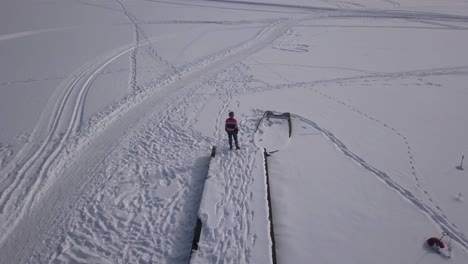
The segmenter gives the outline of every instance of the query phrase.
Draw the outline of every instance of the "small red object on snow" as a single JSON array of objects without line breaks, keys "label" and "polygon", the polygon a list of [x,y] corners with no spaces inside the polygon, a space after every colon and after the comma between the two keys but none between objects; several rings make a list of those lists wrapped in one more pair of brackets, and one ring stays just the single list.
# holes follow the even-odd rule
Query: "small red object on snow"
[{"label": "small red object on snow", "polygon": [[444,242],[440,240],[441,239],[434,237],[432,237],[427,240],[428,245],[432,247],[435,245],[440,248],[445,248]]}]

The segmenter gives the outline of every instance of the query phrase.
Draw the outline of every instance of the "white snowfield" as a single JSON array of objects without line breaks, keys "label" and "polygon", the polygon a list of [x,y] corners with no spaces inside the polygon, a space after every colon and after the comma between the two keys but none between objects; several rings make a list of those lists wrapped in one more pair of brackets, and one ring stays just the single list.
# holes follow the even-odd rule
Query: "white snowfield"
[{"label": "white snowfield", "polygon": [[[0,263],[401,263],[468,263],[468,160],[468,120],[468,2],[464,0],[167,0],[4,0],[0,5]],[[239,123],[240,150],[229,150],[224,122],[232,110]],[[438,252],[426,245],[427,238],[443,236],[447,247]],[[291,114],[291,136],[287,119],[262,118],[265,111]],[[196,251],[192,247],[197,219],[203,223]],[[212,146],[217,146],[216,157],[210,158]]]}]

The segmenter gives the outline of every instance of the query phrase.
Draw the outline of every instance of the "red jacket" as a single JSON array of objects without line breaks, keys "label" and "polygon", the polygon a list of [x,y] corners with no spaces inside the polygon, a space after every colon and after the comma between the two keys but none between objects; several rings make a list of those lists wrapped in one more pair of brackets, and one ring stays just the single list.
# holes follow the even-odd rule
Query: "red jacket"
[{"label": "red jacket", "polygon": [[238,128],[237,121],[235,118],[227,118],[225,124],[225,131],[228,132],[233,132],[237,133],[238,132]]},{"label": "red jacket", "polygon": [[428,245],[432,247],[435,245],[436,245],[440,248],[444,248],[445,246],[443,242],[440,239],[433,237],[427,240]]}]

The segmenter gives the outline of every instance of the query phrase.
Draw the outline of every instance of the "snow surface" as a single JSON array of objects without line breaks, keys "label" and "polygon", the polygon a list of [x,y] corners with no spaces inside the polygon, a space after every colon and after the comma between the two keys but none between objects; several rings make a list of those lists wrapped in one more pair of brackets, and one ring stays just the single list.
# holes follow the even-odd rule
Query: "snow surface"
[{"label": "snow surface", "polygon": [[[468,165],[461,171],[461,155],[468,155],[468,33],[468,2],[464,0],[248,0],[93,0],[3,0],[0,7],[0,263],[273,263],[274,255],[279,263],[468,263]],[[239,122],[241,151],[229,151],[223,125],[229,111],[234,111]],[[439,254],[425,245],[427,237],[440,237],[444,231],[450,235],[452,251]],[[265,111],[291,112],[292,136],[286,119],[261,119]],[[203,223],[197,251],[190,250],[198,217]],[[217,146],[216,157],[210,158],[211,146]],[[271,152],[266,160],[262,151]]]}]

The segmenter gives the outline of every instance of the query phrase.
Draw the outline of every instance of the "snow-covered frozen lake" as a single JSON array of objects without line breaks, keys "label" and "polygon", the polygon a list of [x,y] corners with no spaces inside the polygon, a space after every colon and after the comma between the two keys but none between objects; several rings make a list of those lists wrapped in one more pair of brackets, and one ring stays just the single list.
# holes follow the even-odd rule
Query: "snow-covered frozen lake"
[{"label": "snow-covered frozen lake", "polygon": [[[468,164],[461,157],[468,154],[468,0],[166,0],[5,0],[0,5],[0,263],[426,263],[468,263]],[[232,110],[239,124],[240,150],[229,150],[224,122]],[[447,247],[438,254],[424,243],[429,237],[441,237],[444,231]],[[197,250],[191,250],[197,218],[203,223]],[[287,119],[262,118],[265,112],[290,113],[291,135]],[[213,145],[217,147],[215,158],[210,156]]]}]

